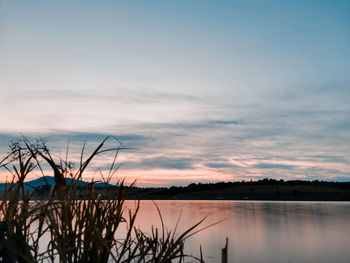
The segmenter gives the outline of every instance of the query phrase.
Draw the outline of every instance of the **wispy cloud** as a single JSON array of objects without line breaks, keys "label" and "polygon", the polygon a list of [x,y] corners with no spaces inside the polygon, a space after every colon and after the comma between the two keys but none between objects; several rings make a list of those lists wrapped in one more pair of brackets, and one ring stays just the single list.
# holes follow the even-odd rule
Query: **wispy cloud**
[{"label": "wispy cloud", "polygon": [[138,162],[126,162],[122,164],[124,169],[125,168],[129,169],[131,168],[136,169],[149,169],[162,168],[171,169],[182,170],[189,169],[193,168],[193,162],[194,160],[190,158],[173,158],[173,159],[161,157],[149,158],[145,157],[142,161]]},{"label": "wispy cloud", "polygon": [[253,166],[254,168],[265,169],[284,169],[291,170],[295,168],[294,166],[288,165],[279,164],[263,163],[259,163],[261,164],[257,164]]}]

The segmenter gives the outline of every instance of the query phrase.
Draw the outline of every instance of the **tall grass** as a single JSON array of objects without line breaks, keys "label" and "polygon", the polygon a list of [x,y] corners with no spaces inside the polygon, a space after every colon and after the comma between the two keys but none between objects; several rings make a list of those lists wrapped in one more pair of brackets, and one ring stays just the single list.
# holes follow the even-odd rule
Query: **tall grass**
[{"label": "tall grass", "polygon": [[[116,162],[119,151],[123,149],[118,141],[107,136],[87,157],[85,152],[86,144],[84,143],[80,156],[80,161],[76,164],[68,161],[68,150],[65,158],[55,157],[49,150],[45,141],[40,140],[33,142],[24,137],[21,141],[12,143],[9,152],[0,162],[0,166],[13,176],[0,195],[0,262],[63,262],[67,263],[82,262],[180,262],[187,260],[204,261],[184,254],[184,241],[195,232],[201,221],[182,233],[176,233],[176,227],[173,232],[165,230],[164,223],[160,229],[153,227],[151,233],[145,233],[134,225],[139,210],[140,202],[136,202],[136,208],[133,212],[125,206],[125,201],[133,184],[125,186],[124,181],[119,179],[111,189],[110,182],[115,178],[117,169]],[[82,186],[81,182],[88,168],[95,158],[105,154],[112,154],[113,159],[107,174],[100,173],[105,186],[102,191],[96,191],[94,182]],[[42,196],[37,195],[38,189],[27,190],[25,180],[29,175],[38,174],[44,178],[48,167],[55,179],[55,184],[46,195]],[[114,141],[115,146],[106,148],[106,141]]]}]

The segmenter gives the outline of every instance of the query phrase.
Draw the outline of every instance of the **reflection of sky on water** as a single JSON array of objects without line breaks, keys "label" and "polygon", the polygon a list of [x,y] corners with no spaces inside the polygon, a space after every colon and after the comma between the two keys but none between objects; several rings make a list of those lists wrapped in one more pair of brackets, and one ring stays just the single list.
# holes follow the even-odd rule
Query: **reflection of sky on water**
[{"label": "reflection of sky on water", "polygon": [[[197,256],[199,252],[199,244],[202,244],[203,252],[209,262],[219,262],[221,249],[224,245],[225,237],[229,237],[229,252],[230,262],[246,263],[251,262],[267,263],[276,262],[315,262],[334,263],[349,262],[350,254],[348,247],[350,236],[349,222],[350,218],[350,204],[338,202],[273,202],[189,201],[157,201],[165,223],[170,229],[174,227],[181,210],[182,212],[181,223],[179,231],[189,227],[209,213],[210,215],[203,226],[227,218],[227,220],[201,232],[190,238],[187,243],[187,249]],[[160,225],[160,220],[152,201],[141,201],[142,205],[137,222],[143,229],[147,230],[151,224]]]}]

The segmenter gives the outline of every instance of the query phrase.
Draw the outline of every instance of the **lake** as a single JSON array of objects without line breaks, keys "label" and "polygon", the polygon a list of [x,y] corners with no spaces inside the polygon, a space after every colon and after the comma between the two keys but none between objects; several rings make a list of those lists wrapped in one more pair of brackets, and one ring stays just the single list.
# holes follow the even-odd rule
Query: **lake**
[{"label": "lake", "polygon": [[[156,202],[161,211],[164,222],[168,229],[173,229],[181,213],[181,217],[178,232],[185,230],[207,215],[209,215],[201,226],[205,226],[224,219],[226,220],[200,232],[188,239],[185,245],[186,252],[199,256],[199,245],[202,245],[203,254],[205,262],[221,262],[221,249],[225,244],[225,237],[229,238],[228,252],[230,263],[309,263],[313,262],[322,263],[350,263],[350,202],[306,202],[232,201],[195,201],[165,200]],[[151,201],[143,200],[136,223],[145,231],[149,231],[152,224],[161,227],[160,219],[155,206]],[[135,201],[128,200],[127,205],[134,208]]]}]

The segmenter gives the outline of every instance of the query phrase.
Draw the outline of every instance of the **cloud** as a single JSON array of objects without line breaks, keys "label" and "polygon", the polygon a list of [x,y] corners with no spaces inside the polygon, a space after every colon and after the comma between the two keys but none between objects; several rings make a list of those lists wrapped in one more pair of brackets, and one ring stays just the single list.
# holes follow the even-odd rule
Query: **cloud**
[{"label": "cloud", "polygon": [[217,120],[209,122],[213,124],[224,125],[235,125],[239,124],[239,122],[235,120]]},{"label": "cloud", "polygon": [[94,142],[98,143],[102,142],[105,138],[109,137],[113,140],[114,138],[122,143],[122,145],[129,147],[134,147],[139,146],[144,144],[144,142],[152,140],[152,138],[151,137],[138,134],[114,134],[92,133],[79,133],[72,132],[68,133],[65,133],[60,135],[56,135],[56,140],[66,140],[68,139],[73,142],[82,142],[86,140],[88,142]]},{"label": "cloud", "polygon": [[253,166],[253,168],[266,169],[285,169],[290,170],[295,169],[295,166],[289,165],[280,164],[264,163],[259,163],[261,164],[257,164]]},{"label": "cloud", "polygon": [[[42,136],[56,135],[49,138],[49,142],[53,147],[53,152],[60,149],[64,151],[68,138],[70,138],[70,149],[79,153],[86,138],[91,149],[108,135],[114,136],[120,140],[125,147],[131,147],[136,149],[120,153],[118,161],[123,164],[120,171],[139,170],[139,171],[160,168],[172,171],[183,171],[200,166],[209,174],[214,171],[219,171],[217,180],[232,178],[259,178],[263,177],[280,178],[295,178],[302,176],[312,179],[333,178],[340,177],[350,170],[349,161],[350,152],[349,145],[350,135],[343,132],[344,128],[336,125],[345,122],[349,112],[347,109],[336,108],[328,110],[302,107],[301,109],[291,105],[281,106],[280,110],[270,110],[270,105],[268,100],[252,107],[243,107],[239,109],[233,105],[222,103],[204,104],[208,101],[203,98],[199,99],[191,96],[173,95],[166,93],[150,98],[142,94],[137,98],[130,98],[131,104],[143,98],[145,103],[174,102],[180,107],[182,102],[201,106],[203,111],[198,115],[194,114],[186,114],[186,118],[174,119],[170,118],[158,119],[157,114],[162,114],[162,107],[152,113],[156,116],[146,121],[124,123],[113,116],[109,116],[104,120],[111,124],[107,127],[97,123],[89,128],[83,129],[71,130],[66,127],[37,135]],[[19,138],[20,134],[6,132],[0,135],[0,143],[6,148],[11,137]],[[319,170],[309,169],[310,166],[318,166]],[[35,139],[36,135],[31,133],[29,137]],[[238,164],[230,163],[234,159]],[[94,122],[93,115],[90,121]],[[103,165],[101,160],[99,167]]]},{"label": "cloud", "polygon": [[336,123],[331,127],[337,130],[341,130],[348,131],[350,130],[350,121],[346,120],[345,120],[341,122]]},{"label": "cloud", "polygon": [[207,163],[204,165],[210,168],[232,168],[239,167],[239,166],[229,163]]},{"label": "cloud", "polygon": [[349,161],[345,156],[335,155],[311,155],[310,158],[318,159],[322,161],[323,162],[340,163],[345,163],[343,164],[349,163]]},{"label": "cloud", "polygon": [[193,160],[189,158],[174,158],[172,159],[168,158],[161,157],[157,158],[146,158],[139,162],[127,162],[122,164],[122,168],[130,169],[134,168],[143,169],[147,168],[148,169],[163,168],[180,170],[184,170],[193,168]]}]

